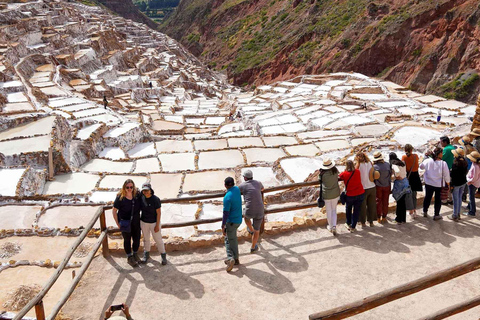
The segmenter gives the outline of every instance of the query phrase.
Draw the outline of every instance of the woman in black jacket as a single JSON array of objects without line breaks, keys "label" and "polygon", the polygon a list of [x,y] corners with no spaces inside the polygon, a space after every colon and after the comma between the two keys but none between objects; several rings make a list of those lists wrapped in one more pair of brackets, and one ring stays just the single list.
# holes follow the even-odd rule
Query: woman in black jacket
[{"label": "woman in black jacket", "polygon": [[118,193],[114,202],[112,213],[117,225],[121,230],[124,241],[124,249],[127,256],[127,261],[132,267],[136,267],[141,260],[138,256],[137,252],[139,248],[141,235],[140,218],[140,214],[141,202],[139,197],[140,193],[131,179],[127,179],[124,183],[122,188]]},{"label": "woman in black jacket", "polygon": [[462,202],[462,198],[463,192],[467,182],[466,176],[468,172],[468,165],[465,159],[465,152],[462,148],[458,148],[452,151],[455,158],[452,166],[451,175],[451,180],[450,187],[452,191],[453,199],[453,214],[448,216],[448,218],[454,221],[460,220],[460,214]]}]

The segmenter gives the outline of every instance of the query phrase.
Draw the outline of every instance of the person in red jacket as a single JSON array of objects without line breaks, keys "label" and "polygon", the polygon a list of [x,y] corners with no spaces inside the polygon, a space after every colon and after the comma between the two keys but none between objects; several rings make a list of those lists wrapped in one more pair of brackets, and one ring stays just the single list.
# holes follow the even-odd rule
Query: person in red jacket
[{"label": "person in red jacket", "polygon": [[[356,225],[358,221],[362,203],[364,199],[365,193],[361,180],[361,176],[360,171],[355,168],[353,161],[348,160],[346,163],[346,170],[339,175],[339,180],[344,181],[345,185],[346,195],[346,216],[347,220],[346,225],[347,229],[351,232],[354,232],[356,229]],[[351,213],[353,208],[353,214]]]}]

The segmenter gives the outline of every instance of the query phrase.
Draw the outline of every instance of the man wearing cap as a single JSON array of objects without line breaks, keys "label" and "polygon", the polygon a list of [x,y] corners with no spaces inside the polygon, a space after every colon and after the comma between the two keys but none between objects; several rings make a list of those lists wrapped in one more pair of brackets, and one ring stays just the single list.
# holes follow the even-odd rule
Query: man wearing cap
[{"label": "man wearing cap", "polygon": [[233,177],[227,177],[224,182],[224,185],[227,190],[223,200],[223,208],[222,231],[225,238],[225,246],[227,255],[227,259],[224,261],[227,266],[225,271],[230,272],[233,268],[233,266],[239,264],[239,256],[238,247],[237,230],[242,221],[242,203],[240,189],[236,186]]},{"label": "man wearing cap", "polygon": [[[238,186],[244,198],[245,206],[244,215],[244,219],[248,229],[252,236],[252,243],[250,252],[253,253],[259,250],[257,243],[259,238],[261,226],[264,219],[264,206],[263,193],[264,187],[261,182],[253,179],[253,174],[251,170],[246,170],[243,175],[245,181]],[[251,225],[253,220],[253,226]]]},{"label": "man wearing cap", "polygon": [[385,163],[383,156],[380,151],[376,151],[373,155],[374,169],[380,173],[380,177],[374,180],[376,187],[376,194],[377,216],[377,221],[380,223],[385,223],[388,212],[389,197],[391,190],[391,183],[392,169],[389,163]]},{"label": "man wearing cap", "polygon": [[142,194],[141,219],[140,223],[144,238],[144,256],[141,263],[147,263],[150,257],[149,253],[151,248],[150,237],[153,236],[158,250],[161,254],[162,260],[162,266],[167,264],[165,247],[162,238],[160,221],[161,219],[161,201],[154,193],[153,189],[149,183],[144,183],[142,186]]},{"label": "man wearing cap", "polygon": [[480,154],[478,151],[474,151],[466,157],[473,163],[467,174],[467,182],[469,193],[469,202],[467,206],[468,212],[465,212],[465,215],[472,216],[476,216],[476,210],[475,195],[477,190],[480,186]]}]

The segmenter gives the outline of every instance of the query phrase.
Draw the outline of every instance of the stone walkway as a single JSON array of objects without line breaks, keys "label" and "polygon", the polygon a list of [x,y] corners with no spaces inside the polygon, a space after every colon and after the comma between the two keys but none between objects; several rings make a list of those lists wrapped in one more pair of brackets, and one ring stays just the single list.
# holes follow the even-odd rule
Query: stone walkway
[{"label": "stone walkway", "polygon": [[[420,217],[404,225],[397,226],[390,223],[373,227],[359,228],[357,233],[348,233],[343,226],[339,227],[339,235],[335,238],[323,228],[314,228],[263,238],[259,254],[249,254],[249,243],[241,243],[241,265],[229,274],[224,271],[224,250],[221,246],[192,252],[176,252],[169,254],[169,265],[161,266],[159,254],[154,255],[152,263],[134,270],[126,264],[126,258],[118,254],[107,260],[100,256],[95,259],[86,276],[62,311],[76,319],[102,319],[101,312],[110,305],[125,302],[131,306],[131,313],[135,320],[163,319],[308,319],[309,314],[344,304],[475,258],[480,255],[480,220],[476,218],[465,218],[457,224],[445,218],[451,212],[451,208],[444,208],[443,213],[445,220],[438,222]],[[480,271],[476,271],[438,286],[380,307],[356,317],[356,319],[415,319],[480,294]],[[478,307],[451,319],[478,319],[480,309]]]}]

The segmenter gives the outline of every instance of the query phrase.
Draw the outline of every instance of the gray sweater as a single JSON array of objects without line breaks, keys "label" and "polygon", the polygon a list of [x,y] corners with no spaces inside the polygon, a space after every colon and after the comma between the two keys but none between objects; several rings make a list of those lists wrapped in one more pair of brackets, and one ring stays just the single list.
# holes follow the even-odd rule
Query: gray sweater
[{"label": "gray sweater", "polygon": [[380,172],[380,178],[375,180],[375,182],[376,186],[383,187],[390,187],[391,185],[391,181],[392,169],[389,163],[384,162],[374,163],[374,168],[375,170]]},{"label": "gray sweater", "polygon": [[324,200],[329,200],[334,199],[340,196],[340,189],[338,183],[338,174],[333,174],[332,170],[327,170],[329,171],[324,172],[323,176],[322,176],[318,178],[322,180],[322,185],[323,191],[322,196]]}]

